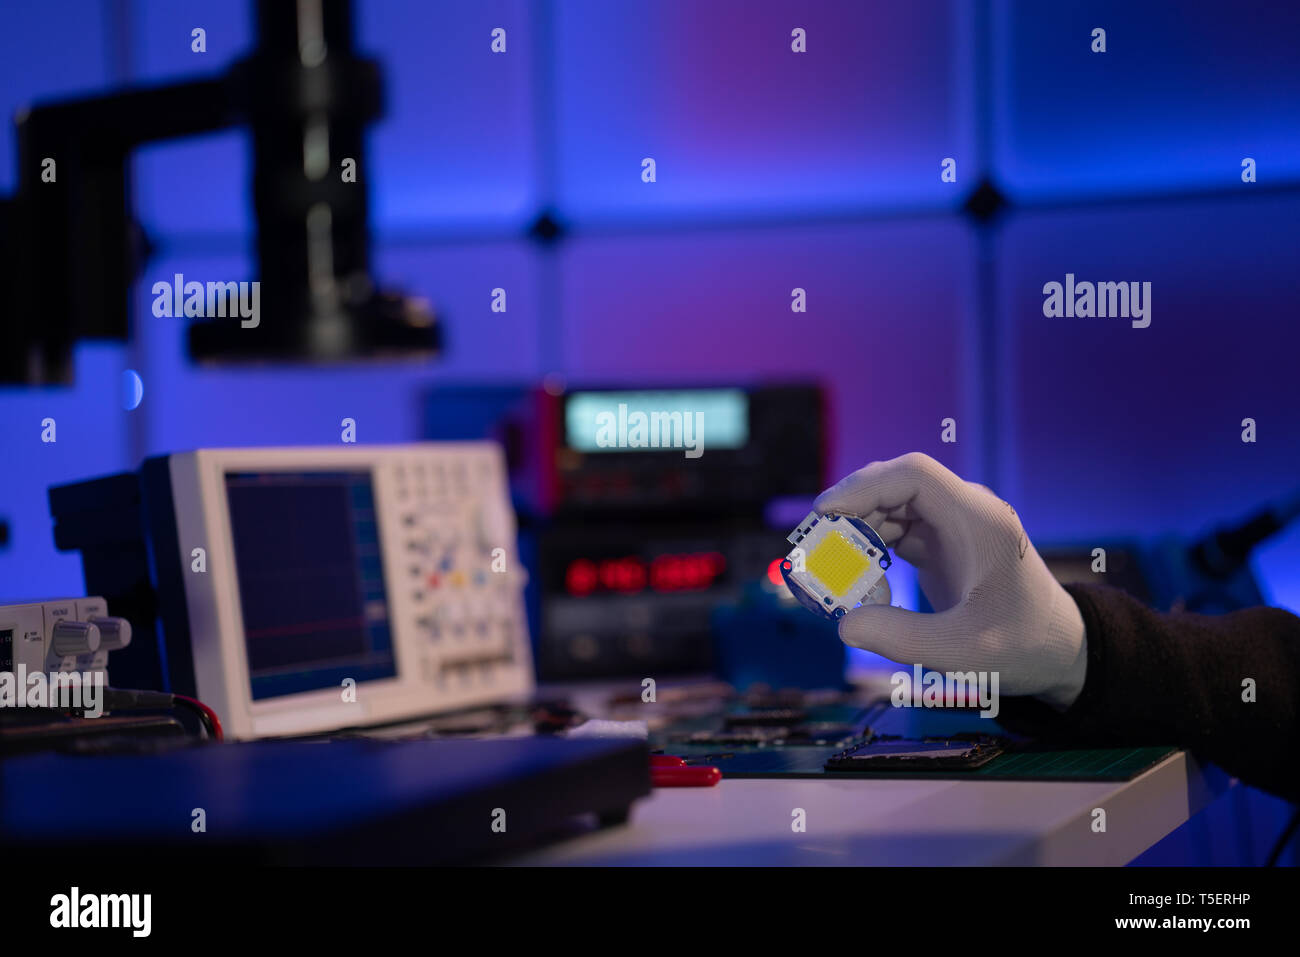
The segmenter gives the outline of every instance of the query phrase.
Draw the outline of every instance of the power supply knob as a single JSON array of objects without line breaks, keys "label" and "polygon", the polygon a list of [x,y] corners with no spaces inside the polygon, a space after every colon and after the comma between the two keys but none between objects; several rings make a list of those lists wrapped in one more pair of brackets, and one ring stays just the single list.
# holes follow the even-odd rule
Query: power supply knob
[{"label": "power supply knob", "polygon": [[118,650],[126,647],[131,642],[132,629],[128,620],[118,617],[90,617],[89,622],[98,627],[101,637],[99,650],[104,651]]},{"label": "power supply knob", "polygon": [[66,620],[61,620],[54,625],[51,644],[54,654],[61,657],[94,653],[99,649],[101,642],[101,632],[94,623]]}]

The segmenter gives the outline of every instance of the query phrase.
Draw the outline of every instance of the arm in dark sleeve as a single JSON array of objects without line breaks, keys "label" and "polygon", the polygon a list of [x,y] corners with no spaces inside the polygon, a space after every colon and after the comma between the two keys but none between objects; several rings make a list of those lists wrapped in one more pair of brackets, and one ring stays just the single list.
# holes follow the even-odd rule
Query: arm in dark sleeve
[{"label": "arm in dark sleeve", "polygon": [[[1218,616],[1155,612],[1122,591],[1107,586],[1069,585],[1066,589],[1080,607],[1087,635],[1087,669],[1084,686],[1074,704],[1062,714],[1036,699],[1021,698],[1004,701],[999,719],[1007,729],[1097,745],[1169,744],[1184,747],[1249,784],[1296,801],[1300,798],[1300,618],[1280,609],[1259,607]],[[1246,679],[1254,680],[1253,693],[1247,691]]]}]

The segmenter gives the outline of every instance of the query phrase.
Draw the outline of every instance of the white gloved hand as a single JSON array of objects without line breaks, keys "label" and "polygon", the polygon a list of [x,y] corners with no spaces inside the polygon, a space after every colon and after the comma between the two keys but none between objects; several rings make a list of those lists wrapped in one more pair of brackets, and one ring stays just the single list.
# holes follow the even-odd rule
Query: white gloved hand
[{"label": "white gloved hand", "polygon": [[1001,694],[1037,696],[1063,711],[1082,691],[1086,667],[1085,625],[1076,603],[1055,579],[1028,539],[1013,508],[984,486],[967,482],[925,454],[911,453],[886,462],[875,462],[844,478],[817,498],[813,507],[821,514],[836,513],[860,517],[876,530],[896,555],[918,568],[920,585],[935,613],[918,613],[892,606],[864,606],[849,612],[839,623],[839,636],[847,644],[873,651],[900,663],[917,664],[939,671],[998,671]]}]

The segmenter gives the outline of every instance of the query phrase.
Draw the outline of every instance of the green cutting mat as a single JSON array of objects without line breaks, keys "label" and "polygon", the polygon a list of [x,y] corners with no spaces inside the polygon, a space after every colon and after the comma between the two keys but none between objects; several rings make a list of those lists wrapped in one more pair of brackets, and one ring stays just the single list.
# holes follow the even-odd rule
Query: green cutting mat
[{"label": "green cutting mat", "polygon": [[973,777],[1005,779],[1122,781],[1130,779],[1157,764],[1176,749],[1171,747],[1155,746],[1148,747],[1055,751],[1037,751],[1004,753],[983,766],[968,774]]}]

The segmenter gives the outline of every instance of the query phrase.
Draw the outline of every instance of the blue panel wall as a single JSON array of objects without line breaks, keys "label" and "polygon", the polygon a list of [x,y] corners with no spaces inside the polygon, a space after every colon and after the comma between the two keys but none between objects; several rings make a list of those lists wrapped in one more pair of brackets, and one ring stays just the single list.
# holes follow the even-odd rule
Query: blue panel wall
[{"label": "blue panel wall", "polygon": [[[381,235],[432,229],[452,231],[513,227],[531,218],[537,203],[536,175],[539,163],[536,100],[538,73],[547,67],[548,53],[539,52],[536,23],[544,6],[522,0],[441,0],[437,3],[370,2],[357,5],[358,49],[384,60],[387,112],[368,140],[373,225]],[[506,53],[491,53],[492,30],[505,30]]]},{"label": "blue panel wall", "polygon": [[[967,3],[930,0],[902,5],[831,2],[666,1],[647,8],[598,0],[572,0],[557,5],[554,31],[555,137],[558,206],[576,221],[734,216],[840,215],[872,209],[955,207],[963,193],[938,178],[943,158],[957,158],[959,174],[975,179],[972,64]],[[655,158],[658,178],[652,189],[641,181],[642,159]],[[793,29],[805,29],[809,54],[791,52]]]},{"label": "blue panel wall", "polygon": [[[1237,198],[1022,214],[1010,221],[1001,234],[999,295],[1006,366],[1002,371],[1002,488],[1036,539],[1175,532],[1191,535],[1245,514],[1295,489],[1300,438],[1300,393],[1294,382],[1295,357],[1300,351],[1300,328],[1280,320],[1300,292],[1296,258],[1283,252],[1293,240],[1300,199],[1243,195]],[[1122,318],[1045,318],[1043,284],[1066,281],[1067,272],[1080,281],[1138,280],[1151,283],[1150,326],[1138,329]],[[1300,608],[1300,561],[1277,561],[1284,553],[1300,560],[1300,536],[1291,536],[1289,546],[1269,558],[1269,584],[1281,603]],[[1242,420],[1256,419],[1257,442],[1242,442]]]},{"label": "blue panel wall", "polygon": [[4,122],[0,124],[0,190],[7,194],[15,188],[17,177],[14,162],[16,147],[12,119],[16,111],[33,103],[99,91],[114,79],[110,8],[101,0],[63,0],[43,4],[9,4],[4,11],[5,27],[0,33],[0,105]]},{"label": "blue panel wall", "polygon": [[[124,367],[122,347],[88,343],[77,350],[75,358],[76,385],[71,387],[25,388],[0,385],[0,462],[0,516],[10,524],[10,543],[0,550],[0,601],[84,593],[79,559],[54,550],[47,500],[48,486],[128,468],[128,415],[121,406],[120,376]],[[49,419],[53,419],[53,442],[43,441]]]},{"label": "blue panel wall", "polygon": [[[1175,192],[1196,188],[1229,188],[1239,183],[1243,157],[1257,160],[1260,183],[1280,185],[1300,178],[1300,76],[1296,52],[1300,47],[1300,5],[1259,0],[1241,2],[1137,3],[1115,0],[1046,4],[1033,0],[998,0],[993,4],[992,125],[995,164],[999,181],[1017,198],[1036,201]],[[1092,53],[1093,29],[1105,29],[1106,53]]]},{"label": "blue panel wall", "polygon": [[[973,368],[972,241],[967,225],[955,219],[863,225],[809,226],[643,236],[578,238],[566,245],[561,270],[563,369],[577,380],[680,382],[815,378],[826,384],[834,411],[831,471],[838,475],[873,460],[920,449],[965,472],[973,466],[979,439],[972,394],[977,369]],[[940,443],[940,421],[949,415],[972,427],[955,446]],[[807,312],[792,313],[792,289],[805,290]]]}]

